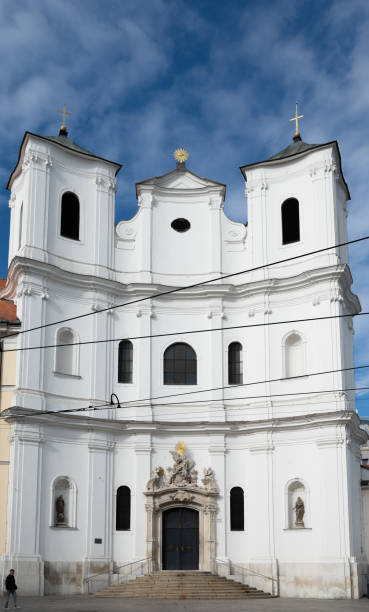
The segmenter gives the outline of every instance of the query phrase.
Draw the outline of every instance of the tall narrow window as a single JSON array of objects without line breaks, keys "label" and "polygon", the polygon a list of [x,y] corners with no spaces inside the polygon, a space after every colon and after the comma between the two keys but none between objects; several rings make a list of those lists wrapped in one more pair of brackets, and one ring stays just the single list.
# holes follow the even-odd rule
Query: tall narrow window
[{"label": "tall narrow window", "polygon": [[116,502],[116,530],[123,531],[130,529],[131,503],[131,494],[130,490],[128,486],[121,486],[117,489]]},{"label": "tall narrow window", "polygon": [[286,377],[300,376],[304,375],[304,352],[303,341],[300,335],[294,332],[290,334],[287,338],[285,342],[285,373]]},{"label": "tall narrow window", "polygon": [[300,232],[299,209],[299,203],[297,199],[293,198],[290,198],[283,202],[281,209],[282,221],[282,243],[287,244],[300,241]]},{"label": "tall narrow window", "polygon": [[77,339],[74,332],[69,328],[62,328],[58,330],[56,338],[55,371],[60,374],[71,375],[78,375],[78,350]]},{"label": "tall narrow window", "polygon": [[132,383],[133,379],[133,347],[132,343],[128,340],[124,340],[119,343],[118,356],[118,382],[123,383]]},{"label": "tall narrow window", "polygon": [[241,343],[237,342],[232,342],[228,348],[228,384],[232,385],[239,384],[243,384],[243,370],[242,351],[242,347]]},{"label": "tall narrow window", "polygon": [[233,487],[230,492],[230,525],[231,531],[244,531],[244,493],[242,487]]},{"label": "tall narrow window", "polygon": [[164,356],[164,385],[193,385],[197,384],[197,360],[195,351],[188,345],[184,343],[175,343],[166,349]]},{"label": "tall narrow window", "polygon": [[80,209],[79,200],[77,196],[70,192],[63,193],[61,204],[61,221],[60,232],[61,236],[75,240],[79,240]]}]

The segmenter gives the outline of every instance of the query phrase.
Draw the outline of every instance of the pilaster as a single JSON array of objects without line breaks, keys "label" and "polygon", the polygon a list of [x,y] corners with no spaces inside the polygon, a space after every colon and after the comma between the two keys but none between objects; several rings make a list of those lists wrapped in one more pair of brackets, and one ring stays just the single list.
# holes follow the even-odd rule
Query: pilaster
[{"label": "pilaster", "polygon": [[132,527],[135,533],[135,540],[134,549],[136,558],[145,558],[147,553],[147,544],[142,536],[142,531],[146,523],[146,513],[144,493],[146,489],[146,484],[149,478],[151,470],[151,453],[152,449],[151,442],[151,434],[136,434],[135,439],[135,491],[133,508],[134,514],[134,523]]},{"label": "pilaster", "polygon": [[103,436],[91,435],[88,447],[88,468],[89,474],[88,491],[89,495],[88,502],[87,537],[85,561],[89,563],[90,573],[94,572],[93,566],[97,572],[106,567],[108,571],[111,562],[112,552],[112,509],[113,491],[112,487],[113,479],[113,465],[112,452],[116,443]]}]

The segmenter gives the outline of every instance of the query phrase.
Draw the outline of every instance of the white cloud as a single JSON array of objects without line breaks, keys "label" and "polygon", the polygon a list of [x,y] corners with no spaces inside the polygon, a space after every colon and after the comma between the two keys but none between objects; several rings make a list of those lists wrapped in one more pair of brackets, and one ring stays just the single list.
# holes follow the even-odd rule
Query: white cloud
[{"label": "white cloud", "polygon": [[[369,191],[369,140],[366,117],[369,104],[368,59],[369,55],[369,5],[367,0],[293,3],[282,0],[223,4],[223,21],[204,11],[201,3],[178,0],[125,1],[73,0],[3,0],[0,4],[0,64],[2,79],[0,137],[3,147],[1,177],[11,169],[24,129],[56,134],[59,122],[56,111],[64,102],[74,112],[69,123],[72,138],[87,148],[124,164],[119,180],[117,208],[122,217],[135,210],[134,181],[164,173],[173,167],[172,150],[183,145],[190,150],[189,168],[200,174],[227,183],[226,211],[234,219],[245,220],[244,187],[238,166],[275,154],[290,142],[293,126],[287,121],[293,112],[296,98],[300,100],[303,114],[302,134],[309,142],[321,142],[337,138],[340,144],[344,170],[352,195],[349,220],[350,238],[369,233],[368,195]],[[355,288],[360,295],[364,309],[369,310],[369,291],[367,287],[369,242],[350,249]],[[360,320],[355,337],[357,359],[369,361],[367,342],[369,323]],[[7,225],[7,196],[2,196],[0,212]]]}]

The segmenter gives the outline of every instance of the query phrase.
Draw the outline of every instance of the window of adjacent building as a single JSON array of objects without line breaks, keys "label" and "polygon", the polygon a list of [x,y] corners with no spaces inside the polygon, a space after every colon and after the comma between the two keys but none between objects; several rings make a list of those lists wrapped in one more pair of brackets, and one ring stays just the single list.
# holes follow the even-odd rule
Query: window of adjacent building
[{"label": "window of adjacent building", "polygon": [[75,240],[79,240],[80,211],[80,206],[78,197],[73,193],[67,192],[63,194],[61,204],[61,216],[60,235],[67,238]]},{"label": "window of adjacent building", "polygon": [[131,510],[131,494],[129,486],[121,486],[117,489],[116,502],[116,530],[121,531],[130,530]]},{"label": "window of adjacent building", "polygon": [[237,486],[232,488],[230,492],[230,525],[231,531],[244,531],[244,492],[242,488]]},{"label": "window of adjacent building", "polygon": [[283,202],[281,209],[282,221],[282,242],[284,245],[289,243],[298,242],[300,239],[300,232],[299,209],[299,203],[297,199],[293,198],[290,198]]},{"label": "window of adjacent building", "polygon": [[132,383],[133,379],[133,348],[132,341],[124,340],[119,343],[118,354],[118,383]]},{"label": "window of adjacent building", "polygon": [[197,361],[196,354],[192,347],[185,343],[175,343],[166,349],[164,356],[164,385],[193,385],[197,384]]},{"label": "window of adjacent building", "polygon": [[57,373],[68,375],[78,375],[78,354],[79,346],[76,344],[77,340],[75,333],[69,328],[62,328],[58,330],[56,338],[55,369]]},{"label": "window of adjacent building", "polygon": [[300,335],[294,332],[287,337],[285,341],[285,376],[288,377],[300,376],[304,375],[304,350],[303,341]]},{"label": "window of adjacent building", "polygon": [[241,343],[237,342],[232,342],[228,348],[228,384],[232,385],[239,384],[243,384],[243,368],[242,351],[242,347]]}]

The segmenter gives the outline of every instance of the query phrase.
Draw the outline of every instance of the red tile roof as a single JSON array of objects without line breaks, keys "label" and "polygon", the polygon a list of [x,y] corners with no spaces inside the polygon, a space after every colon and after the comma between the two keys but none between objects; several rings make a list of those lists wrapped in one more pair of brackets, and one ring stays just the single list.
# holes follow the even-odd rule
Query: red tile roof
[{"label": "red tile roof", "polygon": [[[16,305],[12,301],[5,299],[0,299],[0,322],[15,323],[19,324],[20,322],[17,316],[17,312]],[[8,279],[0,279],[0,290],[4,288]]]},{"label": "red tile roof", "polygon": [[19,323],[19,319],[17,318],[17,314],[16,305],[12,302],[4,299],[0,299],[0,322]]}]

